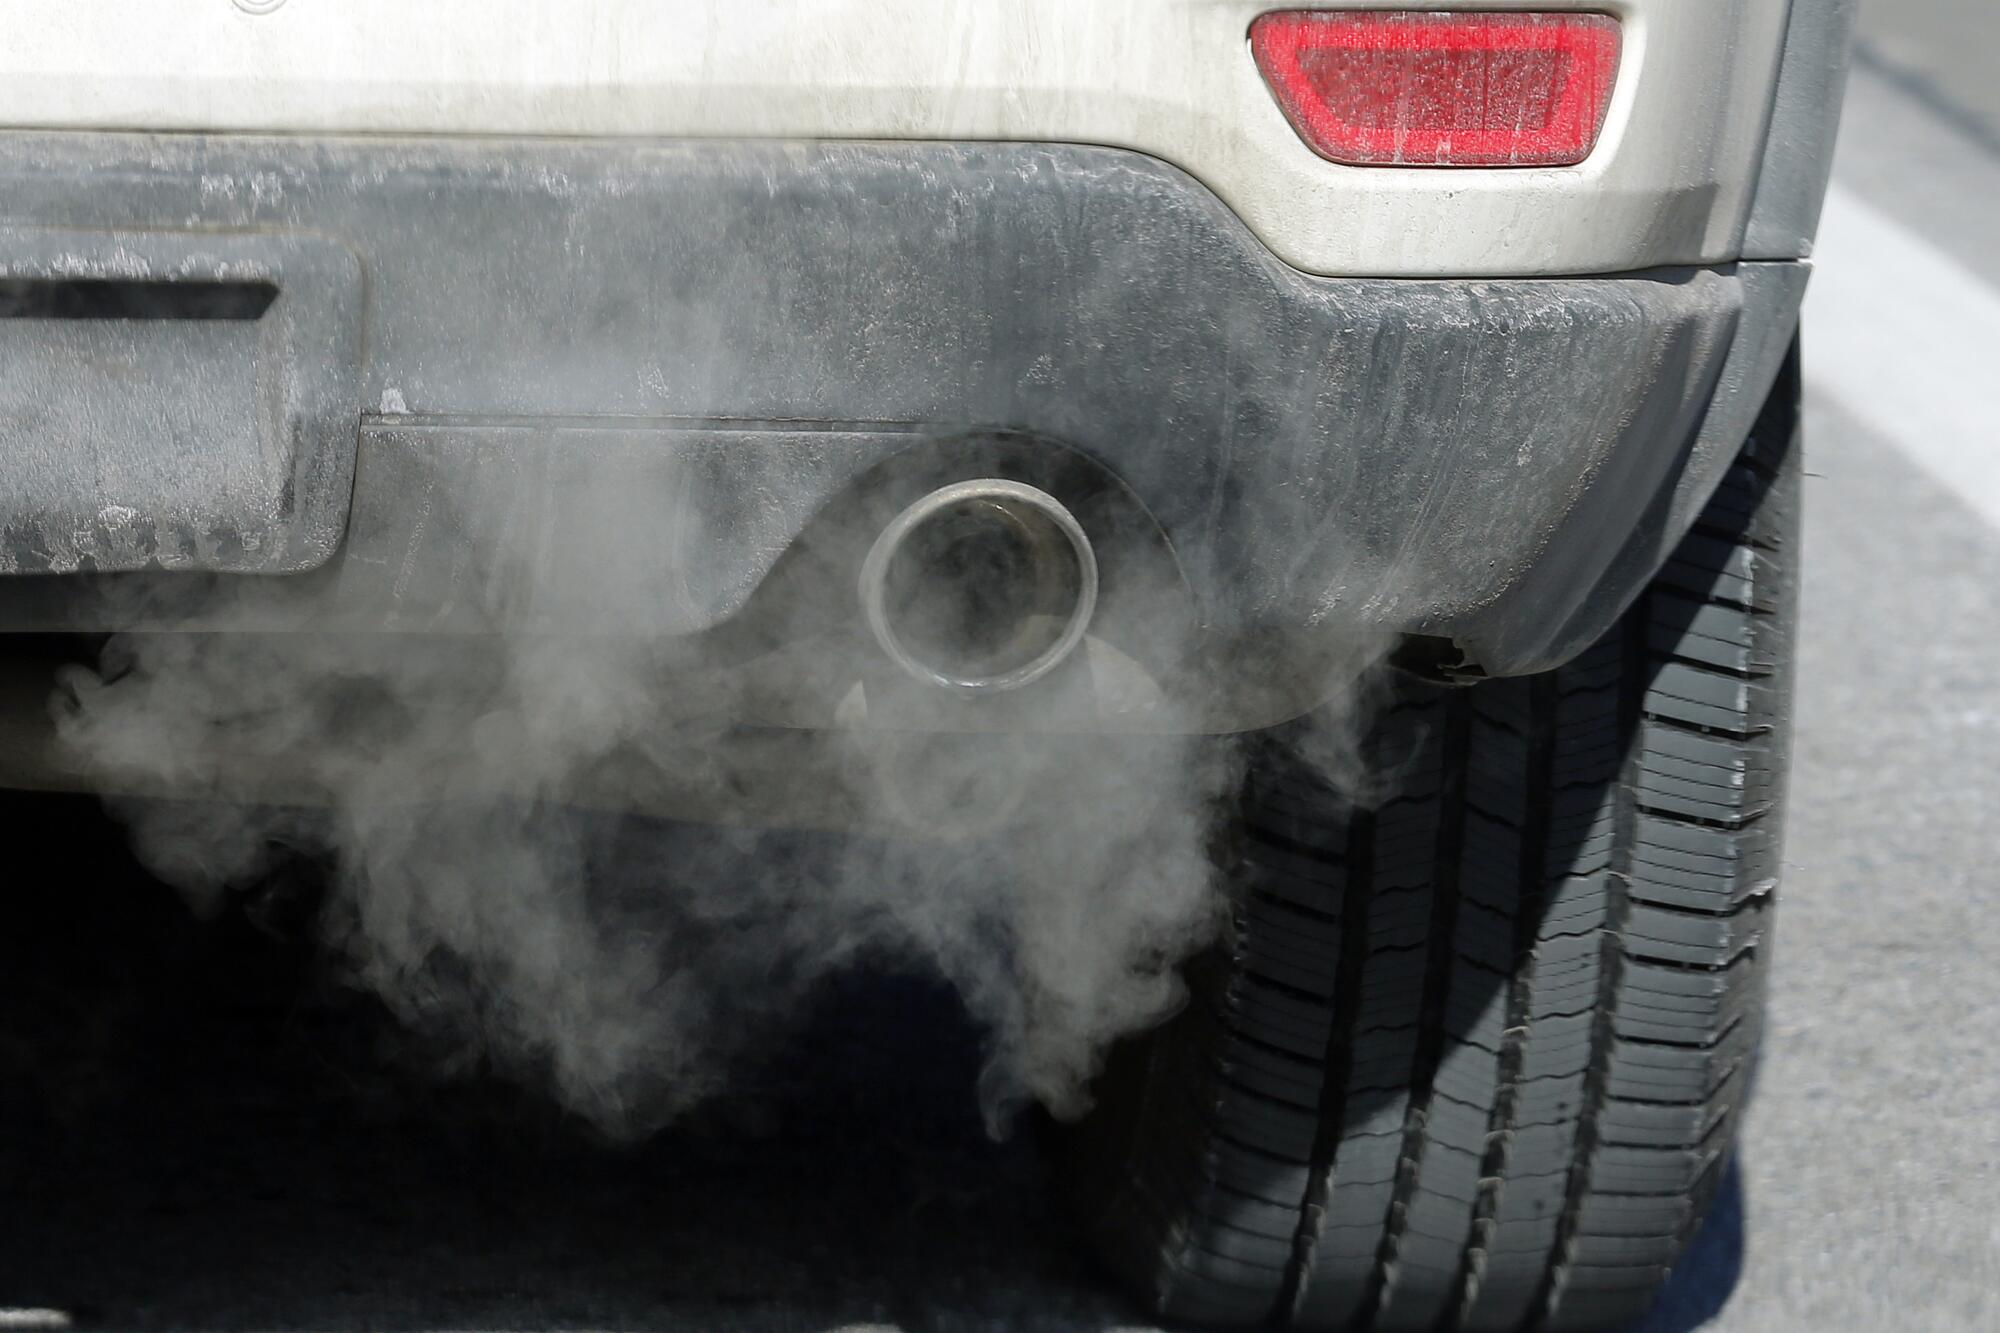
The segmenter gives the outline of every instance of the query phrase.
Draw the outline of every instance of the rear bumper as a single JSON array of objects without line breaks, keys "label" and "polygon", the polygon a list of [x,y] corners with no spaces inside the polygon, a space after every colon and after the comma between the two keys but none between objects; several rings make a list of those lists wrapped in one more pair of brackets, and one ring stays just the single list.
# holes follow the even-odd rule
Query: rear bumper
[{"label": "rear bumper", "polygon": [[[1747,431],[1794,336],[1805,266],[1764,262],[1593,278],[1428,281],[1312,278],[1280,263],[1202,186],[1174,168],[1125,150],[1033,145],[593,144],[156,137],[53,133],[0,136],[0,270],[16,293],[113,280],[162,305],[149,320],[71,320],[49,299],[0,324],[0,630],[208,626],[454,632],[637,632],[695,639],[754,623],[772,572],[803,547],[826,553],[825,588],[851,596],[830,530],[885,478],[951,475],[959,463],[1080,467],[1119,492],[1116,508],[1169,547],[1182,613],[1219,664],[1243,649],[1305,663],[1332,643],[1381,632],[1450,640],[1470,670],[1507,675],[1554,665],[1605,629],[1691,522]],[[175,283],[259,285],[276,293],[255,321],[179,318]],[[1314,675],[1303,667],[1247,714],[1222,704],[1214,725],[1248,725],[1311,706]]]}]

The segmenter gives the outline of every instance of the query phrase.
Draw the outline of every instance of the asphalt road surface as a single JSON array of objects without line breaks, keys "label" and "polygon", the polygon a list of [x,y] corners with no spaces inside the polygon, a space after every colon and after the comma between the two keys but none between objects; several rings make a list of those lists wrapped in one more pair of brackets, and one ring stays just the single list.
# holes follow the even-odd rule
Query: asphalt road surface
[{"label": "asphalt road surface", "polygon": [[[862,977],[826,993],[813,1027],[726,1108],[638,1150],[611,1152],[494,1086],[427,1092],[394,1077],[384,1028],[300,998],[292,950],[253,932],[198,930],[127,862],[116,832],[85,804],[47,800],[9,832],[17,887],[36,872],[23,846],[66,848],[62,909],[11,921],[0,961],[36,954],[94,998],[88,1007],[46,996],[45,1031],[76,1030],[78,1048],[118,1053],[49,1075],[74,1113],[66,1131],[16,1151],[21,1191],[0,1221],[0,1325],[229,1328],[828,1330],[1143,1329],[1084,1262],[1051,1205],[1031,1134],[997,1145],[981,1134],[968,1093],[977,1060],[950,997],[920,978]],[[1770,1034],[1736,1174],[1647,1330],[2000,1329],[2000,818],[2000,228],[2000,79],[1994,79],[2000,16],[1986,0],[1930,0],[1871,11],[1806,331],[1809,372],[1807,599],[1790,844]]]}]

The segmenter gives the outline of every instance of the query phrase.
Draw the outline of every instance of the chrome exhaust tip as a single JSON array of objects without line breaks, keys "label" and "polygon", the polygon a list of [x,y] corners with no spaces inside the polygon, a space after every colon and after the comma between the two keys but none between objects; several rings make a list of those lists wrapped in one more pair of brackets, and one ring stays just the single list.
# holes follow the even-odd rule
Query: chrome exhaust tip
[{"label": "chrome exhaust tip", "polygon": [[1072,513],[1049,493],[1023,483],[991,478],[960,482],[932,492],[905,509],[879,535],[862,564],[860,594],[868,625],[885,654],[916,679],[962,693],[991,693],[1021,688],[1049,674],[1074,653],[1090,624],[1098,596],[1098,568],[1090,540]]}]

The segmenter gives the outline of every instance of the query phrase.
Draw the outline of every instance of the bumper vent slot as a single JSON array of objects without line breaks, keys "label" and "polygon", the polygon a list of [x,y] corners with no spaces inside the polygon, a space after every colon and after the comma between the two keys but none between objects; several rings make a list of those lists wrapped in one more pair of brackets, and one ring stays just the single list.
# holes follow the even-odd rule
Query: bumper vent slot
[{"label": "bumper vent slot", "polygon": [[330,559],[342,532],[351,493],[359,409],[361,274],[357,258],[335,242],[305,234],[20,228],[0,225],[0,580],[6,575],[153,570],[272,574],[312,570]]},{"label": "bumper vent slot", "polygon": [[0,278],[0,319],[252,322],[261,319],[279,295],[276,284],[265,282],[115,280],[111,279],[34,279]]}]

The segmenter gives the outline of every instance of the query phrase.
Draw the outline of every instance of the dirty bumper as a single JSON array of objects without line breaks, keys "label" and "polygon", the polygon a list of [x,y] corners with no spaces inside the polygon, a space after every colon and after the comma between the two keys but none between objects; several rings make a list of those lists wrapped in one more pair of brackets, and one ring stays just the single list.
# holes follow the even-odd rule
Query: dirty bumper
[{"label": "dirty bumper", "polygon": [[1145,528],[1171,568],[1183,614],[1205,639],[1309,654],[1337,640],[1393,633],[1438,641],[1470,672],[1525,673],[1575,654],[1610,623],[1692,521],[1763,405],[1795,331],[1805,266],[1777,263],[1569,279],[1425,281],[1316,278],[1279,264],[1203,186],[1167,164],[1122,150],[1035,145],[582,144],[6,134],[0,152],[0,630],[195,626],[710,636],[755,619],[760,596],[802,547],[838,552],[864,492],[1003,468],[1117,493],[1104,512]]}]

